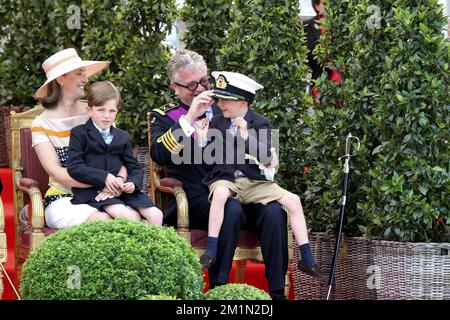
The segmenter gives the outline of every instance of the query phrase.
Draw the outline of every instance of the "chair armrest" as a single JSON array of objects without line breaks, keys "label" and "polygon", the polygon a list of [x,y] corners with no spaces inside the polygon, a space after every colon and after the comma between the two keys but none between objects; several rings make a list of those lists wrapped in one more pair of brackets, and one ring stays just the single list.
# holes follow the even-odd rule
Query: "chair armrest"
[{"label": "chair armrest", "polygon": [[189,218],[188,203],[186,194],[182,187],[183,187],[183,183],[178,180],[173,178],[166,178],[160,179],[158,171],[155,171],[153,177],[153,181],[155,185],[156,189],[163,193],[173,194],[175,197],[177,208],[177,228],[179,233],[185,232],[189,232]]},{"label": "chair armrest", "polygon": [[31,210],[31,217],[29,217],[33,233],[42,233],[44,225],[44,215],[43,198],[41,193],[38,187],[38,183],[34,180],[29,178],[23,178],[19,176],[16,179],[19,189],[26,194],[27,194],[30,200]]},{"label": "chair armrest", "polygon": [[183,188],[183,186],[182,182],[176,179],[172,178],[164,178],[160,180],[160,186],[163,187],[175,188],[176,187]]}]

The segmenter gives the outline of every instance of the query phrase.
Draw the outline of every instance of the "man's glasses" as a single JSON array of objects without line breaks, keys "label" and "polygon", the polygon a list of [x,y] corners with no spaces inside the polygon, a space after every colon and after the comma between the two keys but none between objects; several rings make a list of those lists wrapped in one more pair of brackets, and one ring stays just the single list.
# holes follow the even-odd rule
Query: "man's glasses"
[{"label": "man's glasses", "polygon": [[191,91],[195,91],[198,87],[199,83],[200,84],[207,89],[208,89],[210,84],[210,80],[208,76],[201,78],[198,82],[196,81],[192,81],[185,85],[175,82],[173,83],[179,86],[187,89]]}]

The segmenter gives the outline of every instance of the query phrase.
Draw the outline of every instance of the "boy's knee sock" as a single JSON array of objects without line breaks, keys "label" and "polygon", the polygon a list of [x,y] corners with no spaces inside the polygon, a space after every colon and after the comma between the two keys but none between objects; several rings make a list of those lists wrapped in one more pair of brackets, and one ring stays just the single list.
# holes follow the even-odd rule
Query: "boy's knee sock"
[{"label": "boy's knee sock", "polygon": [[308,243],[302,244],[304,245],[299,246],[299,250],[302,262],[309,266],[313,266],[316,262],[311,250],[310,244]]},{"label": "boy's knee sock", "polygon": [[209,255],[213,257],[216,257],[217,253],[217,249],[218,239],[217,237],[208,237],[207,246],[205,254]]}]

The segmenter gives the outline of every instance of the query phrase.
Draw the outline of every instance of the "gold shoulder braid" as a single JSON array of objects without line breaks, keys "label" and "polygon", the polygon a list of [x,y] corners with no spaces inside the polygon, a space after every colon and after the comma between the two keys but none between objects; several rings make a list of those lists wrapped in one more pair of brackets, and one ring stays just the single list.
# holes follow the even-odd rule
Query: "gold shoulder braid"
[{"label": "gold shoulder braid", "polygon": [[152,110],[164,116],[166,113],[167,112],[171,110],[179,107],[179,103],[175,102],[173,102],[164,105],[158,108]]}]

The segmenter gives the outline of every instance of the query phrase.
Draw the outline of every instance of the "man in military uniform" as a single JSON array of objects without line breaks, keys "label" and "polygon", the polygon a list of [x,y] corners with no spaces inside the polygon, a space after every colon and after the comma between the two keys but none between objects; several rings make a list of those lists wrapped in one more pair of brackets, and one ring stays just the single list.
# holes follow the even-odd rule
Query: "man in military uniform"
[{"label": "man in military uniform", "polygon": [[[205,116],[211,119],[214,112],[219,112],[213,107],[214,99],[214,92],[209,89],[209,79],[207,75],[207,68],[202,56],[192,51],[180,49],[172,56],[167,67],[168,76],[171,82],[170,86],[178,98],[177,102],[171,103],[153,110],[150,115],[151,127],[151,142],[150,151],[152,159],[157,163],[166,167],[172,177],[181,181],[188,198],[190,222],[191,227],[196,228],[207,229],[210,206],[208,199],[209,189],[201,181],[208,173],[208,169],[203,162],[196,163],[194,156],[190,157],[190,161],[186,161],[179,164],[174,162],[175,158],[180,157],[185,158],[183,152],[194,154],[201,151],[195,140],[195,129],[193,125],[196,120]],[[210,287],[228,283],[233,258],[239,237],[239,232],[244,225],[256,225],[259,233],[270,293],[273,299],[286,299],[283,292],[288,264],[287,235],[287,224],[286,215],[282,214],[281,206],[276,202],[272,202],[265,206],[258,204],[254,204],[243,206],[235,199],[229,198],[225,206],[224,219],[218,239],[217,250],[217,259],[214,265],[209,269]]]}]

